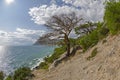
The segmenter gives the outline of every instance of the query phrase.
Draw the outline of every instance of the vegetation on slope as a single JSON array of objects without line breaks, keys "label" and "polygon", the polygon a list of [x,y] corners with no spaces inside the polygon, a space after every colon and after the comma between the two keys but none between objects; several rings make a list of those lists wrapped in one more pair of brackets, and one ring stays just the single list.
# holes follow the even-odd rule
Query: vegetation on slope
[{"label": "vegetation on slope", "polygon": [[[88,24],[82,25],[82,28],[77,28],[76,30],[77,32],[77,29],[86,29],[86,27],[92,31],[87,30],[89,31],[85,32],[83,36],[79,38],[75,39],[68,39],[71,41],[69,41],[72,47],[76,45],[80,45],[82,48],[82,49],[86,51],[89,48],[95,45],[102,39],[106,37],[109,33],[110,32],[112,34],[117,34],[120,30],[120,1],[116,2],[114,1],[110,1],[112,2],[107,2],[106,5],[105,10],[104,21],[103,23],[97,22],[99,23],[94,23],[96,24],[96,28],[91,28],[91,29],[87,27],[93,27],[93,25],[89,26],[91,25],[88,26]],[[44,58],[44,62],[42,62],[39,66],[39,68],[44,69],[48,69],[49,65],[55,60],[59,58],[61,54],[63,54],[66,50],[66,46],[64,44],[64,41],[59,42],[62,43],[63,43],[62,45],[54,50],[54,53],[50,56],[48,56]],[[6,79],[7,80],[29,80],[30,77],[31,79],[31,70],[28,68],[20,68],[16,70],[13,75],[8,76]],[[97,54],[97,48],[96,48],[92,51],[91,56],[88,57],[88,60],[92,59],[91,58],[96,56]],[[3,80],[4,79],[4,75],[3,72],[0,72],[0,80]],[[79,32],[76,33],[79,35]],[[81,27],[80,25],[79,27]]]},{"label": "vegetation on slope", "polygon": [[98,51],[97,52],[97,48],[96,48],[92,51],[91,55],[86,59],[89,60],[94,57],[96,56]]},{"label": "vegetation on slope", "polygon": [[[111,2],[107,2],[106,4],[105,11],[104,22],[100,23],[101,22],[96,23],[92,23],[90,22],[83,24],[76,28],[75,29],[75,30],[78,35],[83,34],[85,34],[81,37],[76,39],[71,39],[71,40],[70,44],[74,44],[71,46],[75,45],[73,46],[78,45],[80,45],[85,52],[88,48],[95,46],[93,45],[95,45],[101,40],[106,37],[109,33],[109,32],[113,34],[117,33],[118,31],[119,33],[120,27],[119,28],[120,24],[119,22],[120,16],[120,2],[116,2],[112,1]],[[49,57],[50,56],[46,57],[45,58],[45,64],[44,62],[45,66],[49,66],[48,65],[48,64],[46,65],[46,63],[51,63],[56,59],[59,58],[60,55],[64,53],[62,52],[65,52],[65,48],[63,47],[61,47],[57,49],[56,48],[53,55]],[[63,44],[65,43],[60,42]],[[95,25],[96,27],[96,28],[94,27]],[[41,68],[43,66],[42,64]],[[84,31],[85,29],[85,33]]]},{"label": "vegetation on slope", "polygon": [[0,80],[4,80],[4,74],[1,70],[0,75]]},{"label": "vegetation on slope", "polygon": [[59,58],[61,54],[62,54],[66,51],[66,47],[64,46],[56,48],[55,49],[52,55],[51,56],[47,56],[44,58],[44,62],[41,62],[38,68],[43,69],[48,69],[49,65],[49,64],[53,63],[53,61]]},{"label": "vegetation on slope", "polygon": [[107,3],[105,9],[105,13],[104,20],[106,24],[107,28],[108,27],[110,31],[110,33],[115,34],[119,32],[120,28],[120,1],[117,2],[113,0],[114,1],[108,2]]},{"label": "vegetation on slope", "polygon": [[[75,43],[76,44],[77,41],[77,45],[80,45],[84,51],[88,50],[88,48],[90,48],[97,44],[99,41],[108,36],[109,34],[116,34],[119,33],[120,30],[120,1],[118,1],[116,2],[116,0],[112,0],[106,3],[106,7],[105,8],[104,22],[103,23],[98,22],[98,23],[94,23],[97,24],[97,27],[94,29],[92,28],[92,29],[90,29],[92,27],[87,24],[83,24],[82,27],[79,26],[79,27],[76,28],[75,31],[77,31],[76,33],[79,35],[80,34],[83,33],[84,35],[82,35],[83,36],[74,40]],[[91,58],[95,57],[97,54],[98,51],[97,51],[97,48],[94,49],[93,50],[90,56],[87,59],[90,60]],[[105,43],[106,42],[106,40],[103,40],[103,43]],[[83,29],[86,30],[86,32],[83,31]],[[82,30],[78,30],[78,29],[82,29]],[[90,29],[91,31],[87,30]],[[87,27],[88,29],[85,28]],[[90,28],[88,28],[89,26]],[[81,31],[79,32],[79,31]]]},{"label": "vegetation on slope", "polygon": [[35,76],[33,75],[31,70],[29,69],[31,68],[26,67],[22,67],[24,68],[19,68],[16,70],[15,71],[13,75],[9,75],[5,80],[29,80],[33,77]]},{"label": "vegetation on slope", "polygon": [[109,28],[108,30],[107,28],[103,26],[102,27],[103,23],[97,23],[97,28],[89,34],[87,35],[85,35],[80,38],[77,39],[79,40],[77,40],[79,45],[85,50],[86,50],[91,47],[97,44],[99,40],[100,40],[107,36],[109,32]]}]

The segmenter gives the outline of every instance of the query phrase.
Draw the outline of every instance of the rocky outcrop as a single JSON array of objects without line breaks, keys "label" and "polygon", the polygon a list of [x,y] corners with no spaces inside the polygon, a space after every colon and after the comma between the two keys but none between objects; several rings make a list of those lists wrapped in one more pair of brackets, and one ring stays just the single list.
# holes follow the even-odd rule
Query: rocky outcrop
[{"label": "rocky outcrop", "polygon": [[58,44],[56,43],[60,40],[57,38],[58,39],[54,38],[49,38],[52,36],[56,36],[52,33],[47,33],[49,34],[46,34],[39,38],[34,44],[35,45],[41,45],[39,44],[44,45],[53,45]]}]

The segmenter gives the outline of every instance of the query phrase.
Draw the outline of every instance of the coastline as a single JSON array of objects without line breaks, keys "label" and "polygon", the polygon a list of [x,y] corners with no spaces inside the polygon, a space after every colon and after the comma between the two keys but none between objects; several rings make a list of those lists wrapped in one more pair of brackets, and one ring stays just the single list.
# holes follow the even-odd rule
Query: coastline
[{"label": "coastline", "polygon": [[53,46],[47,46],[49,45],[45,46],[44,45],[40,46],[37,46],[31,45],[33,46],[4,46],[6,47],[2,46],[1,49],[1,57],[2,55],[3,54],[8,56],[3,56],[6,58],[0,58],[1,63],[0,61],[1,66],[0,67],[0,71],[3,71],[5,75],[10,75],[8,74],[15,73],[13,72],[19,68],[24,67],[29,67],[31,70],[38,66],[39,66],[39,64],[44,60],[42,59],[48,55],[52,54],[55,47]]},{"label": "coastline", "polygon": [[41,64],[39,63],[43,62],[45,61],[43,59],[45,58],[39,58],[41,59],[37,59],[39,60],[35,62],[38,62],[29,69],[33,70],[35,69]]}]

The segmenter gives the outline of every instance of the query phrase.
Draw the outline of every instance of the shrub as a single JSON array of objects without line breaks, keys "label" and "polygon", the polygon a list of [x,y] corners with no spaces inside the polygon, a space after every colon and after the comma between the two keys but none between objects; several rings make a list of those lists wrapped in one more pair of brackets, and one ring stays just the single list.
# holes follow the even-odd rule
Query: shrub
[{"label": "shrub", "polygon": [[5,80],[13,80],[13,78],[10,74]]},{"label": "shrub", "polygon": [[38,68],[43,69],[48,69],[49,68],[49,64],[52,63],[54,62],[52,61],[54,61],[60,57],[62,53],[63,54],[66,50],[66,47],[64,46],[56,48],[55,47],[53,54],[51,56],[47,56],[44,58],[44,62],[41,62]]},{"label": "shrub", "polygon": [[13,77],[14,80],[30,80],[28,79],[32,77],[32,76],[30,68],[24,67],[22,68],[20,68],[15,71]]},{"label": "shrub", "polygon": [[46,62],[41,62],[39,66],[40,69],[48,69],[49,66],[48,65]]},{"label": "shrub", "polygon": [[66,51],[66,47],[65,46],[61,46],[63,47],[55,48],[54,53],[50,56],[48,56],[44,58],[45,62],[50,63],[51,63],[55,60],[59,58],[61,54],[62,54]]},{"label": "shrub", "polygon": [[105,27],[100,27],[100,29],[98,29],[98,35],[99,39],[102,39],[108,35],[109,31],[109,29]]},{"label": "shrub", "polygon": [[84,51],[91,47],[92,47],[98,43],[99,41],[100,40],[104,38],[108,35],[109,31],[109,29],[103,26],[103,23],[98,22],[97,24],[96,22],[97,28],[89,34],[82,37],[77,40],[77,42],[80,46],[81,44],[81,46],[84,50]]},{"label": "shrub", "polygon": [[68,39],[70,40],[70,45],[71,47],[75,47],[77,45],[76,40],[77,39],[72,38]]},{"label": "shrub", "polygon": [[81,38],[80,37],[79,43],[82,47],[85,51],[86,50],[90,47],[94,46],[96,43],[97,45],[97,43],[99,40],[98,34],[97,30],[93,31],[92,33]]},{"label": "shrub", "polygon": [[1,70],[0,73],[0,80],[4,80],[4,74]]},{"label": "shrub", "polygon": [[92,51],[91,55],[86,59],[89,60],[97,55],[97,48],[96,48]]},{"label": "shrub", "polygon": [[[76,39],[73,38],[69,38],[70,42],[70,46],[73,47],[78,44],[76,42]],[[56,44],[65,48],[66,44],[65,46],[64,40],[61,40]],[[60,48],[60,47],[59,46],[59,48]]]},{"label": "shrub", "polygon": [[108,29],[109,27],[110,33],[115,34],[119,32],[120,30],[120,1],[117,2],[113,0],[111,1],[110,1],[106,3],[105,12],[104,21],[106,22]]},{"label": "shrub", "polygon": [[33,79],[31,78],[35,76],[31,73],[31,72],[30,68],[26,67],[22,67],[24,68],[19,68],[16,70],[15,70],[13,75],[6,76],[8,77],[4,80],[28,80]]}]

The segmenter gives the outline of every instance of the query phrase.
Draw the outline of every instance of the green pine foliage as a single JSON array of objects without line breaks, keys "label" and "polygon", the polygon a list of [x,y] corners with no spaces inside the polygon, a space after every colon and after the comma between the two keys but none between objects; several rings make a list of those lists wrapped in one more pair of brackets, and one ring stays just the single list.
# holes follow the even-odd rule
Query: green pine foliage
[{"label": "green pine foliage", "polygon": [[97,28],[89,34],[82,37],[77,40],[77,42],[84,50],[85,51],[89,48],[94,46],[95,45],[101,40],[107,36],[109,32],[109,29],[103,26],[102,27],[103,23],[98,23],[97,26]]},{"label": "green pine foliage", "polygon": [[96,48],[92,51],[91,55],[86,59],[89,60],[94,57],[96,56],[98,51],[97,52],[97,48]]},{"label": "green pine foliage", "polygon": [[117,34],[120,30],[120,1],[117,2],[113,0],[114,1],[107,2],[106,4],[105,11],[104,20],[106,24],[110,31],[110,33],[115,34]]},{"label": "green pine foliage", "polygon": [[95,46],[93,45],[97,44],[98,40],[99,40],[98,33],[97,31],[93,31],[91,34],[84,36],[81,38],[80,37],[79,43],[84,50],[86,50],[90,47]]},{"label": "green pine foliage", "polygon": [[0,73],[0,80],[4,80],[4,74],[1,70]]},{"label": "green pine foliage", "polygon": [[55,48],[53,54],[51,56],[47,56],[44,58],[44,62],[41,62],[38,68],[41,69],[48,69],[49,68],[49,64],[53,63],[53,61],[55,61],[57,59],[66,51],[66,47],[64,46],[60,46],[62,47]]},{"label": "green pine foliage", "polygon": [[5,80],[13,80],[13,78],[10,74]]},{"label": "green pine foliage", "polygon": [[21,67],[23,68],[17,68],[19,69],[15,70],[13,75],[11,75],[7,76],[5,80],[30,80],[35,76],[31,73],[33,72],[29,69],[31,68],[25,67]]},{"label": "green pine foliage", "polygon": [[20,68],[15,71],[13,76],[13,80],[29,80],[30,77],[31,79],[31,74],[32,76],[30,68],[24,67],[22,68]]},{"label": "green pine foliage", "polygon": [[51,63],[55,60],[59,58],[61,54],[62,54],[66,51],[66,47],[62,46],[62,47],[55,48],[54,53],[50,56],[48,56],[44,58],[45,62]]},{"label": "green pine foliage", "polygon": [[49,66],[48,63],[44,62],[41,62],[39,66],[40,69],[48,69]]}]

